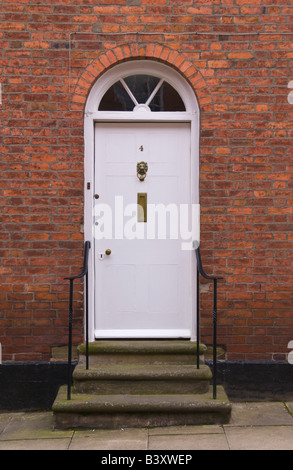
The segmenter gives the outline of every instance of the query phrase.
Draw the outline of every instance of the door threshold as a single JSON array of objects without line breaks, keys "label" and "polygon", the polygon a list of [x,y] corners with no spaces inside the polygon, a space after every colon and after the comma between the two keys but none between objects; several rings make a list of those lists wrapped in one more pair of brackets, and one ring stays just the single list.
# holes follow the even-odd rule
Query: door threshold
[{"label": "door threshold", "polygon": [[191,334],[190,330],[182,330],[95,330],[95,339],[127,339],[131,340],[148,339],[191,339]]}]

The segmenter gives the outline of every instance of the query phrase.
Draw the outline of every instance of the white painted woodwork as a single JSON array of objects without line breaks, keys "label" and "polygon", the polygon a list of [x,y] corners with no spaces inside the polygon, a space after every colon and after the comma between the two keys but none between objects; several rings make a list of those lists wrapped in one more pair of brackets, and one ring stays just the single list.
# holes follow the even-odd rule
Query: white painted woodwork
[{"label": "white painted woodwork", "polygon": [[[94,241],[96,284],[95,282],[96,302],[95,337],[190,337],[192,325],[191,296],[192,285],[191,266],[192,251],[182,249],[182,240],[180,236],[179,216],[180,204],[190,204],[190,123],[106,123],[96,125],[95,144],[95,190],[100,196],[96,204],[107,204],[111,210],[112,217],[106,222],[103,211],[96,219],[100,225],[96,227],[100,240]],[[147,193],[148,203],[152,208],[148,208],[147,222],[137,222],[137,193]],[[143,182],[138,179],[136,172],[136,163],[142,160],[148,162],[148,173]],[[99,253],[104,254],[106,249],[111,249],[111,255],[99,259]],[[157,221],[149,234],[148,227],[154,220],[155,216]],[[174,212],[164,211],[169,206]],[[108,240],[104,236],[113,237]]]}]

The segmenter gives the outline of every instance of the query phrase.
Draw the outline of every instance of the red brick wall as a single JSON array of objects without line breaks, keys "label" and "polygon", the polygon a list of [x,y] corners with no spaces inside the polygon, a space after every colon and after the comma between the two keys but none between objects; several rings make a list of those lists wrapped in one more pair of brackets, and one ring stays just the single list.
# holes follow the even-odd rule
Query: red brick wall
[{"label": "red brick wall", "polygon": [[[159,60],[178,69],[195,88],[201,112],[200,181],[201,215],[201,244],[203,263],[209,273],[223,274],[225,279],[219,283],[219,343],[226,347],[228,360],[286,360],[289,340],[293,340],[292,202],[292,178],[293,162],[292,129],[293,107],[288,102],[288,82],[293,79],[293,0],[104,0],[63,0],[38,3],[27,0],[3,0],[1,4],[1,64],[2,104],[0,108],[2,137],[1,144],[1,184],[0,193],[2,212],[0,286],[0,338],[4,360],[27,361],[50,360],[51,347],[66,344],[68,288],[63,276],[80,271],[83,250],[83,110],[87,95],[96,78],[115,63],[136,58]],[[202,312],[202,341],[211,343],[211,295],[206,293],[204,285],[201,298]],[[79,288],[75,298],[74,342],[81,342],[83,334],[82,294]]]}]

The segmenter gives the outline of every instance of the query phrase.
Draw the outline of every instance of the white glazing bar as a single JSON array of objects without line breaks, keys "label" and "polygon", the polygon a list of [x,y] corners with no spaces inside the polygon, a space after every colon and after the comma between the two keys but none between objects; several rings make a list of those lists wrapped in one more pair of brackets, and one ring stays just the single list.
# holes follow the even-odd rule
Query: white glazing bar
[{"label": "white glazing bar", "polygon": [[152,100],[155,95],[161,86],[164,81],[164,79],[161,79],[153,91],[148,99],[145,104],[148,105],[149,105],[149,104]]},{"label": "white glazing bar", "polygon": [[123,79],[120,79],[120,81],[127,92],[134,103],[136,105],[138,105],[139,104],[129,88]]}]

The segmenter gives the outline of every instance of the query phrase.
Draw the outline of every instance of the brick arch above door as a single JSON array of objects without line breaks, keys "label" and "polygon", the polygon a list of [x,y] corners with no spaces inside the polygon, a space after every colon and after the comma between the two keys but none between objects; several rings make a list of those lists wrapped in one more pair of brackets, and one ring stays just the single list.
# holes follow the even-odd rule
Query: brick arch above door
[{"label": "brick arch above door", "polygon": [[149,44],[145,46],[131,45],[122,45],[108,51],[94,60],[85,68],[76,85],[72,97],[71,106],[72,110],[83,110],[90,91],[96,80],[108,70],[117,64],[132,60],[149,60],[158,61],[175,69],[189,82],[196,95],[199,107],[201,111],[208,109],[212,102],[212,97],[205,79],[191,61],[187,59],[184,55],[166,46],[154,44]]}]

